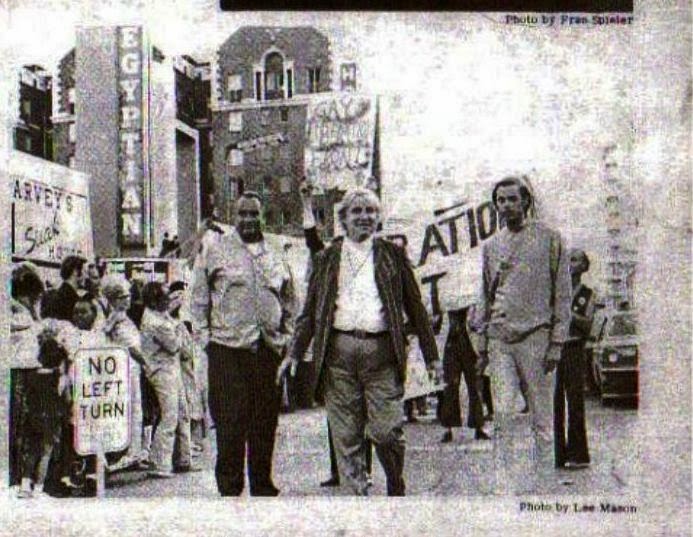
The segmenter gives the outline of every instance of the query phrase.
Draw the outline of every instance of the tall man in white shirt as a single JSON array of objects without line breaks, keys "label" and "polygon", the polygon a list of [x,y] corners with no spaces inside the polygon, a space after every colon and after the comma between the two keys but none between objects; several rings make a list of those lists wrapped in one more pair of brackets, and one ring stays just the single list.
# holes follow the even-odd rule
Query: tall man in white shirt
[{"label": "tall man in white shirt", "polygon": [[[562,347],[568,336],[570,317],[571,286],[568,257],[559,233],[528,216],[532,203],[531,193],[521,180],[511,177],[497,183],[493,191],[493,202],[505,227],[483,246],[483,293],[481,305],[485,321],[484,342],[480,351],[480,370],[489,363],[496,409],[494,446],[497,485],[496,492],[527,492],[520,487],[528,486],[536,492],[535,478],[553,470],[553,412],[554,370],[561,358]],[[523,438],[516,438],[519,424],[515,423],[515,403],[521,382],[525,383],[535,450],[521,457]],[[516,465],[527,455],[533,464],[528,475],[517,475]]]},{"label": "tall man in white shirt", "polygon": [[386,475],[388,495],[401,496],[406,493],[403,475],[404,449],[402,397],[406,363],[404,332],[404,313],[417,333],[426,363],[432,368],[439,361],[434,337],[413,271],[403,250],[389,241],[373,237],[379,223],[380,203],[374,193],[367,189],[352,189],[345,194],[338,214],[347,238],[337,240],[315,257],[305,305],[296,323],[296,330],[290,353],[279,368],[279,378],[290,365],[293,371],[303,357],[311,339],[318,377],[316,400],[324,399],[335,445],[340,474],[355,494],[366,495],[368,490],[365,469],[364,435],[372,440]]},{"label": "tall man in white shirt", "polygon": [[257,193],[245,192],[237,201],[235,229],[214,239],[196,264],[191,309],[197,329],[207,337],[209,409],[216,428],[217,458],[215,473],[218,490],[222,496],[239,496],[244,488],[244,467],[247,446],[250,494],[254,496],[275,496],[280,493],[272,481],[272,459],[281,398],[281,392],[275,384],[275,375],[292,334],[294,301],[293,284],[283,247],[263,235],[260,224],[261,204]]}]

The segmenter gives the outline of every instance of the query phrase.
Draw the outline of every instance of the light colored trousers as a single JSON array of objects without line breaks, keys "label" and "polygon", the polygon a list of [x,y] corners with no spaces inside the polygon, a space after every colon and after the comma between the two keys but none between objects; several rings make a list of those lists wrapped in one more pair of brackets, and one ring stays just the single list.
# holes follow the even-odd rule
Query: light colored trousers
[{"label": "light colored trousers", "polygon": [[[495,409],[494,427],[495,431],[494,446],[495,486],[493,491],[497,494],[506,494],[536,492],[542,483],[548,484],[549,476],[553,474],[553,407],[554,373],[544,374],[544,360],[549,343],[549,329],[539,329],[518,343],[506,343],[496,339],[489,339],[489,365]],[[520,393],[520,382],[525,382],[527,388],[526,395],[532,436],[528,435],[523,423],[528,417],[519,414],[517,408],[517,397]]]},{"label": "light colored trousers", "polygon": [[169,364],[163,365],[150,374],[149,380],[155,392],[160,408],[160,419],[156,428],[153,440],[150,461],[157,471],[171,472],[173,468],[173,454],[175,441],[178,440],[179,444],[180,460],[176,463],[181,466],[190,465],[191,456],[190,441],[190,421],[182,378],[180,363],[177,359]]}]

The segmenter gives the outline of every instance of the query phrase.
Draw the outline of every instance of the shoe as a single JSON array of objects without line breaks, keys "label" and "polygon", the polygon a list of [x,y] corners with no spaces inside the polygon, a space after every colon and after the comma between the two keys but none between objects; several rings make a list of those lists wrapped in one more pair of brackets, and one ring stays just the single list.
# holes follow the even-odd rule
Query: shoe
[{"label": "shoe", "polygon": [[78,483],[73,482],[70,476],[64,476],[66,477],[62,477],[60,481],[62,485],[63,485],[69,489],[78,489],[83,487]]},{"label": "shoe", "polygon": [[567,469],[572,470],[576,470],[585,469],[589,468],[590,464],[589,462],[577,462],[569,461],[565,463],[564,467]]},{"label": "shoe", "polygon": [[174,473],[185,473],[198,472],[203,471],[203,468],[197,465],[190,464],[188,465],[184,465],[178,466],[174,468]]},{"label": "shoe", "polygon": [[452,442],[453,438],[452,432],[447,430],[441,438],[440,443],[448,443]]},{"label": "shoe", "polygon": [[133,457],[124,457],[112,464],[107,466],[106,471],[110,473],[114,473],[131,469],[136,469],[141,461],[139,458]]},{"label": "shoe", "polygon": [[519,413],[524,415],[529,414],[529,409],[528,405],[525,405],[523,408]]},{"label": "shoe", "polygon": [[279,496],[280,490],[273,486],[265,487],[258,490],[251,491],[251,496],[260,497],[274,497]]},{"label": "shoe", "polygon": [[484,421],[493,421],[494,419],[494,415],[493,413],[489,413],[484,416]]},{"label": "shoe", "polygon": [[320,483],[320,487],[336,487],[340,485],[340,481],[339,477],[333,476],[331,478],[327,480]]},{"label": "shoe", "polygon": [[369,488],[373,486],[373,482],[372,478],[370,474],[366,474],[366,486]]},{"label": "shoe", "polygon": [[151,470],[147,473],[148,477],[150,477],[156,479],[167,479],[175,477],[174,473],[170,471],[156,470]]},{"label": "shoe", "polygon": [[476,429],[475,434],[475,440],[491,440],[491,437],[485,432],[481,429]]},{"label": "shoe", "polygon": [[17,496],[15,496],[19,499],[30,499],[34,497],[33,495],[33,491],[30,489],[25,489],[21,488],[17,493]]}]

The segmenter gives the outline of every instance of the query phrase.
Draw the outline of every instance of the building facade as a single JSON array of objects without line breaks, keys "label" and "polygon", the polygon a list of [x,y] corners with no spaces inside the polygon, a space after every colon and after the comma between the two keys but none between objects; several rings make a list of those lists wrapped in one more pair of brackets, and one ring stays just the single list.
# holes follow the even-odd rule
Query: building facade
[{"label": "building facade", "polygon": [[53,125],[51,120],[52,108],[52,77],[43,67],[36,65],[26,65],[21,68],[19,74],[18,100],[19,108],[14,129],[14,148],[18,150],[46,160],[52,160],[53,152]]},{"label": "building facade", "polygon": [[[211,97],[211,64],[207,62],[200,62],[187,55],[173,58],[176,102],[176,120],[197,132],[196,140],[179,125],[176,142],[177,148],[177,158],[180,162],[179,169],[191,170],[192,165],[199,168],[199,186],[198,193],[201,218],[212,217],[213,207],[212,151],[212,127],[210,103]],[[191,160],[192,153],[197,150],[197,160]]]},{"label": "building facade", "polygon": [[[332,92],[332,64],[329,40],[313,27],[242,27],[228,38],[218,50],[213,72],[212,108],[214,196],[216,217],[227,223],[232,222],[234,200],[245,190],[257,191],[264,198],[266,230],[273,233],[296,235],[301,234],[301,209],[298,186],[305,173],[304,158],[307,104],[313,95]],[[326,191],[315,197],[315,210],[318,221],[329,235],[333,227],[333,208],[340,195],[338,191]]]}]

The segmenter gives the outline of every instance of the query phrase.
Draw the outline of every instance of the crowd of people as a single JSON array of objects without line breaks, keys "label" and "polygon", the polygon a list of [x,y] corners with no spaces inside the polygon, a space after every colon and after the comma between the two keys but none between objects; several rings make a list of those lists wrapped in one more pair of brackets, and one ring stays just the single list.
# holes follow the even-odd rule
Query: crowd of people
[{"label": "crowd of people", "polygon": [[106,454],[106,471],[110,473],[135,469],[146,471],[149,477],[170,478],[176,473],[201,469],[196,462],[204,448],[206,401],[206,377],[204,352],[192,335],[190,321],[180,312],[186,283],[179,281],[168,286],[158,281],[130,283],[122,274],[104,274],[104,267],[76,255],[63,259],[60,270],[61,286],[47,290],[35,267],[28,263],[19,264],[12,272],[10,329],[12,347],[10,441],[10,485],[19,487],[19,497],[91,495],[95,490],[95,458],[76,455],[73,444],[75,422],[71,407],[73,396],[70,371],[75,354],[81,349],[101,348],[114,345],[127,349],[129,357],[130,410],[129,415],[130,444],[124,452]]},{"label": "crowd of people", "polygon": [[[12,273],[11,482],[21,497],[74,494],[93,471],[93,458],[77,456],[72,445],[74,423],[70,412],[70,364],[77,349],[114,344],[130,351],[131,443],[125,452],[107,454],[109,472],[137,469],[156,479],[196,470],[208,428],[213,424],[216,441],[215,483],[221,496],[239,496],[245,487],[246,463],[251,496],[275,496],[280,493],[271,476],[274,445],[283,392],[309,354],[314,378],[310,399],[326,407],[331,476],[321,486],[346,485],[353,494],[368,495],[374,450],[385,472],[388,496],[405,496],[404,463],[405,452],[404,417],[415,422],[414,410],[425,411],[428,393],[438,393],[437,418],[445,430],[440,442],[454,442],[453,427],[461,427],[460,380],[464,378],[468,400],[468,424],[478,442],[493,440],[496,492],[537,491],[535,482],[555,467],[581,469],[589,464],[583,394],[584,347],[591,323],[593,293],[580,280],[590,263],[583,251],[568,251],[559,233],[531,217],[532,194],[520,178],[509,177],[495,185],[492,199],[504,227],[483,246],[483,285],[477,304],[446,313],[448,330],[441,361],[435,338],[443,317],[426,311],[405,245],[379,237],[380,201],[370,189],[356,188],[345,193],[338,215],[345,235],[325,245],[317,231],[309,188],[302,187],[304,237],[310,257],[307,283],[294,281],[282,242],[261,232],[262,198],[248,191],[237,200],[235,226],[227,231],[214,225],[202,240],[187,294],[187,283],[130,282],[119,274],[105,274],[103,266],[72,255],[62,262],[60,287],[47,290],[31,264],[19,264]],[[516,395],[521,393],[531,425],[532,449],[528,452],[517,437]],[[520,459],[534,464],[529,476],[512,470]],[[296,286],[307,284],[307,293],[300,311],[296,302]]]}]

